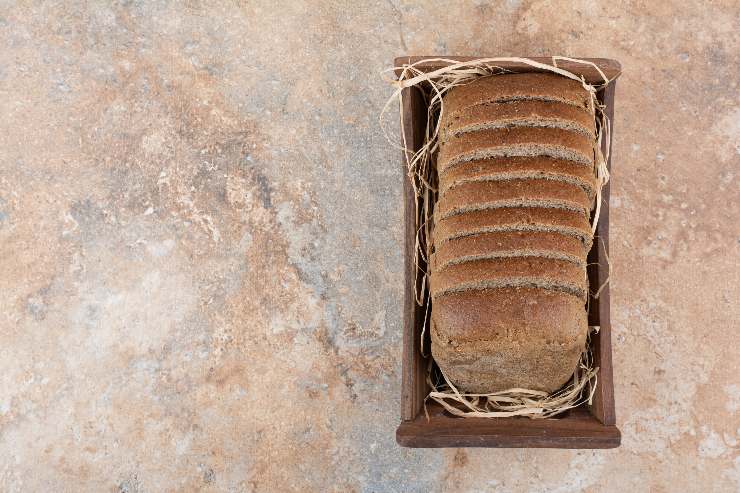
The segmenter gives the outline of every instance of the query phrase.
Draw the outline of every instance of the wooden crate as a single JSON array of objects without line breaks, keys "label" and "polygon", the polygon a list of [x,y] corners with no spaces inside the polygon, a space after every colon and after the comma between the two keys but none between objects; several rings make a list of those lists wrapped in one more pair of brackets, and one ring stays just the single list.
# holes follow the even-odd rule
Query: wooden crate
[{"label": "wooden crate", "polygon": [[[591,299],[588,325],[600,327],[599,333],[591,338],[595,364],[599,367],[598,382],[592,405],[583,405],[556,418],[535,420],[523,417],[503,418],[464,418],[451,416],[433,401],[427,403],[428,420],[423,408],[425,398],[430,390],[426,380],[429,358],[421,356],[420,339],[424,314],[412,295],[417,279],[414,263],[415,213],[415,199],[405,171],[406,161],[405,155],[402,160],[404,182],[405,222],[405,287],[402,371],[401,420],[396,432],[397,443],[406,447],[612,448],[620,446],[621,434],[615,423],[611,345],[609,286],[604,287],[598,299]],[[588,256],[590,286],[602,286],[608,275],[609,184],[603,190],[601,211],[592,249]],[[410,153],[418,150],[422,144],[428,111],[420,88],[406,88],[403,97],[403,131]],[[596,84],[604,81],[594,67],[562,60],[557,66],[583,76],[587,82]],[[598,93],[599,100],[605,104],[613,136],[615,80]],[[619,62],[607,59],[587,59],[598,65],[610,80],[617,77],[621,71]],[[539,72],[526,64],[507,62],[496,65],[517,72]],[[395,60],[395,67],[437,57],[402,57]],[[445,64],[429,60],[416,66],[427,72],[440,68]],[[443,57],[460,61],[472,60],[474,57]],[[535,58],[537,62],[552,64],[551,58]],[[603,141],[603,151],[611,143]],[[611,158],[607,164],[611,168]]]}]

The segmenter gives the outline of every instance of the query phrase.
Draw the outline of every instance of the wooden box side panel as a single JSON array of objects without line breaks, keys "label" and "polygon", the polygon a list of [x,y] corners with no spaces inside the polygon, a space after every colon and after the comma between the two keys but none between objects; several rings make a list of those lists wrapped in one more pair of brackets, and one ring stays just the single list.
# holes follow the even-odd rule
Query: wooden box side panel
[{"label": "wooden box side panel", "polygon": [[[606,425],[614,425],[616,421],[613,385],[613,375],[611,351],[610,298],[608,279],[610,272],[608,257],[609,249],[609,210],[610,186],[608,182],[602,191],[600,216],[592,250],[596,264],[589,277],[592,292],[601,289],[598,299],[591,298],[592,307],[597,311],[598,323],[600,330],[592,339],[594,351],[594,364],[600,368],[598,377],[599,381],[590,410],[599,421]],[[613,133],[614,100],[616,85],[615,80],[605,88],[600,96],[605,106],[605,111],[610,123],[609,139],[602,142],[602,152],[606,153],[611,146],[611,137]],[[611,172],[611,154],[608,155],[607,166]]]},{"label": "wooden box side panel", "polygon": [[606,426],[601,423],[584,408],[573,410],[568,417],[563,419],[535,420],[524,418],[459,418],[448,416],[438,404],[432,403],[428,407],[430,417],[428,421],[424,414],[419,415],[415,420],[402,422],[396,433],[397,441],[401,446],[431,448],[448,447],[543,448],[577,448],[604,449],[618,447],[622,437],[616,426]]},{"label": "wooden box side panel", "polygon": [[421,328],[424,322],[424,310],[417,304],[413,294],[418,287],[417,270],[414,260],[416,253],[415,243],[416,231],[416,198],[408,176],[406,162],[422,146],[427,113],[423,94],[416,88],[404,89],[402,113],[402,131],[409,151],[403,153],[402,163],[404,198],[404,233],[405,237],[404,254],[405,285],[404,290],[404,329],[403,336],[401,412],[402,420],[412,420],[421,412],[424,400],[429,391],[426,378],[428,360],[421,355]]}]

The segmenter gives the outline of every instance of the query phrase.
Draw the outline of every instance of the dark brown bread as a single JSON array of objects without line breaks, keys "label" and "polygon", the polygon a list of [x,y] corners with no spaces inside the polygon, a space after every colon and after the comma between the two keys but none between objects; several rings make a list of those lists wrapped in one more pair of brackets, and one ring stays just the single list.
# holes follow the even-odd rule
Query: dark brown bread
[{"label": "dark brown bread", "polygon": [[442,297],[434,301],[431,332],[433,356],[448,378],[464,391],[486,393],[515,387],[553,392],[562,386],[571,376],[585,344],[587,329],[586,313],[581,299],[566,293],[552,290],[523,287],[461,292]]},{"label": "dark brown bread", "polygon": [[444,140],[463,133],[489,128],[511,126],[525,126],[556,127],[583,133],[591,138],[595,138],[595,122],[594,115],[584,108],[557,102],[537,101],[515,101],[510,103],[479,105],[465,108],[450,116],[446,113],[441,116],[440,121],[441,138]]},{"label": "dark brown bread", "polygon": [[514,74],[503,76],[482,77],[470,83],[454,88],[443,98],[443,112],[450,117],[455,115],[458,111],[473,106],[490,103],[523,100],[555,101],[573,105],[590,110],[591,106],[590,94],[585,90],[580,82],[553,74],[528,74]]},{"label": "dark brown bread", "polygon": [[442,193],[448,189],[462,182],[479,180],[494,179],[501,177],[508,178],[516,178],[537,177],[576,183],[583,187],[592,198],[595,194],[597,187],[597,179],[593,169],[570,161],[541,156],[535,157],[520,157],[498,158],[470,161],[450,168],[444,173],[439,176],[439,186]]},{"label": "dark brown bread", "polygon": [[526,179],[520,180],[467,182],[453,188],[447,189],[437,202],[438,217],[442,219],[465,211],[479,209],[486,205],[505,204],[510,204],[518,200],[553,202],[563,204],[561,208],[568,208],[575,211],[580,211],[586,218],[591,208],[591,199],[585,191],[580,186],[565,182],[560,182],[544,179]]},{"label": "dark brown bread", "polygon": [[484,233],[460,238],[435,244],[436,250],[432,259],[432,269],[442,269],[451,263],[458,263],[475,259],[520,256],[542,256],[567,260],[585,266],[585,247],[578,237],[552,232],[528,231],[509,231],[505,232]]},{"label": "dark brown bread", "polygon": [[546,156],[569,160],[592,168],[594,160],[594,140],[582,134],[557,128],[514,127],[508,128],[489,129],[460,135],[441,142],[437,162],[438,174],[444,174],[448,168],[473,160],[500,157],[523,156]]},{"label": "dark brown bread", "polygon": [[444,296],[461,291],[480,290],[492,285],[503,286],[511,286],[533,284],[569,293],[584,300],[587,291],[586,274],[584,267],[564,260],[542,257],[512,257],[508,258],[488,259],[449,265],[442,269],[434,269],[431,274],[432,297],[435,301]]},{"label": "dark brown bread", "polygon": [[474,291],[457,293],[442,297],[437,302],[433,320],[438,332],[446,338],[448,343],[454,347],[458,347],[463,344],[478,342],[487,338],[496,339],[525,339],[529,336],[555,341],[560,340],[566,342],[580,338],[571,332],[570,324],[566,323],[576,313],[585,312],[582,300],[567,293],[548,289],[511,287],[486,291]]},{"label": "dark brown bread", "polygon": [[585,264],[592,239],[589,214],[598,185],[594,167],[595,132],[596,126],[590,94],[576,81],[550,74],[522,74],[486,77],[453,89],[444,97],[437,162],[439,199],[435,205],[430,272],[432,353],[439,367],[461,391],[487,393],[515,387],[553,392],[562,386],[572,375],[584,346],[588,327],[584,304],[588,291]]},{"label": "dark brown bread", "polygon": [[435,220],[434,240],[439,244],[451,239],[509,227],[518,227],[523,230],[527,227],[556,230],[579,237],[586,245],[590,245],[592,236],[591,229],[588,219],[581,213],[569,210],[553,208],[533,207],[507,207],[473,211],[439,220]]}]

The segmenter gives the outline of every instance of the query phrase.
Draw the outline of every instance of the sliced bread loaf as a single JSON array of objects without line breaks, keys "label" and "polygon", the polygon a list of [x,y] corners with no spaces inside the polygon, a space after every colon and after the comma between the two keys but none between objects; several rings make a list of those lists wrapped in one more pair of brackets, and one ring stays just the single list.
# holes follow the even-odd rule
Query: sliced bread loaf
[{"label": "sliced bread loaf", "polygon": [[585,344],[588,327],[585,301],[587,296],[586,255],[591,245],[590,212],[598,184],[594,168],[596,123],[590,94],[579,82],[552,74],[531,73],[485,77],[453,89],[444,97],[436,166],[439,185],[431,241],[430,275],[432,355],[445,374],[461,391],[487,393],[518,387],[553,392],[562,386],[572,375]]}]

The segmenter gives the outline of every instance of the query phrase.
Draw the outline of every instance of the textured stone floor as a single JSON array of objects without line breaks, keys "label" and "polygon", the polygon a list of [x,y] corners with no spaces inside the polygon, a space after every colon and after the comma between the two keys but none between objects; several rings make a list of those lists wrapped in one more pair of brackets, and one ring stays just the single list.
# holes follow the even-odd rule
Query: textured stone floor
[{"label": "textured stone floor", "polygon": [[[736,1],[595,2],[591,1],[421,2],[188,1],[184,2],[0,2],[0,492],[105,491],[132,492],[179,491],[551,491],[738,491],[740,485],[739,229],[740,108],[738,98],[740,8]],[[399,406],[402,275],[400,155],[384,139],[376,119],[391,90],[378,75],[397,54],[559,55],[616,57],[625,67],[617,89],[612,204],[612,296],[617,413],[624,445],[612,451],[507,450],[405,450],[394,443]]]}]

